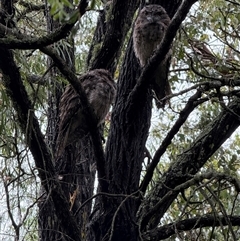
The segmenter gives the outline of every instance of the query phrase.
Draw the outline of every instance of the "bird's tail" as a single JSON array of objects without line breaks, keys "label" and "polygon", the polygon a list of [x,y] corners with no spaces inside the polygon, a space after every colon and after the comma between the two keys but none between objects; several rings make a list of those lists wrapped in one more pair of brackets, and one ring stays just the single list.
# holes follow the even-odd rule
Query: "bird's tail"
[{"label": "bird's tail", "polygon": [[170,63],[171,58],[169,57],[161,63],[157,69],[154,75],[153,85],[153,89],[156,99],[156,104],[157,108],[164,108],[165,105],[170,103],[169,99],[161,100],[172,93],[170,85],[168,79],[168,75],[169,71]]}]

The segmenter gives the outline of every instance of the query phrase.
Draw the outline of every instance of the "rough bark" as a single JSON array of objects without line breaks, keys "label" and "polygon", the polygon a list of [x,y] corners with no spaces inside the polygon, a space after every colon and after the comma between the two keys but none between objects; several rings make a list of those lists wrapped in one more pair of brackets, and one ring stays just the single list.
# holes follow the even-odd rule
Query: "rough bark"
[{"label": "rough bark", "polygon": [[[150,125],[152,102],[151,92],[149,88],[148,78],[157,63],[164,59],[164,54],[166,54],[171,44],[171,42],[165,42],[166,46],[162,47],[162,51],[152,63],[146,67],[146,71],[141,76],[139,80],[140,68],[133,51],[131,37],[130,39],[118,81],[118,94],[112,114],[111,130],[108,139],[106,150],[106,166],[108,193],[122,194],[122,193],[130,195],[124,201],[122,198],[114,199],[103,197],[96,209],[104,210],[104,212],[100,211],[93,219],[95,223],[92,227],[99,226],[103,227],[101,231],[94,229],[96,236],[96,240],[100,240],[105,235],[113,240],[118,240],[122,239],[129,240],[136,240],[139,234],[138,227],[133,223],[136,223],[136,215],[139,203],[139,197],[138,193],[140,176],[144,155],[145,145]],[[177,21],[178,24],[168,37],[170,41],[172,40],[180,24],[187,13],[189,8],[186,7],[185,11]],[[173,4],[167,11],[172,11]],[[112,223],[108,220],[113,220]]]},{"label": "rough bark", "polygon": [[[82,156],[78,154],[83,150],[77,147],[82,144],[76,144],[76,146],[70,146],[64,154],[59,165],[61,166],[65,165],[67,170],[64,180],[60,182],[66,201],[67,199],[66,207],[73,214],[81,202],[85,201],[84,194],[90,188],[85,185],[81,185],[84,179],[82,178],[83,172],[81,166],[84,162],[79,160]],[[71,237],[66,234],[56,214],[56,207],[52,200],[47,193],[43,194],[46,190],[42,186],[41,191],[43,195],[39,204],[39,217],[38,221],[39,225],[39,238],[41,241],[48,240],[71,240]],[[53,157],[56,149],[56,138],[58,130],[58,107],[59,101],[64,89],[64,85],[56,81],[55,76],[62,75],[56,67],[53,67],[54,62],[50,57],[47,64],[50,69],[49,74],[49,80],[53,88],[50,89],[48,95],[48,116],[47,139],[47,143],[53,154]],[[59,57],[73,72],[75,69],[74,42],[71,36],[66,39],[71,47],[60,46],[60,51],[61,55]],[[47,2],[46,3],[46,15],[47,27],[50,34],[58,29],[62,28],[61,24],[57,21],[53,20],[48,11]],[[82,213],[78,213],[74,218],[75,222],[78,224],[78,228],[80,231],[78,235],[80,240],[83,236],[83,227],[86,227],[82,223]],[[85,2],[82,6],[82,14],[84,13],[87,6]],[[88,213],[84,213],[87,218],[90,213],[90,207],[88,207]],[[70,12],[70,10],[66,8],[66,12]],[[56,167],[54,162],[55,170],[60,168]],[[89,195],[93,195],[91,191]],[[86,175],[89,174],[86,170]],[[72,23],[71,27],[73,27]]]},{"label": "rough bark", "polygon": [[[119,60],[120,52],[126,37],[127,33],[130,28],[134,14],[139,3],[139,0],[134,0],[130,1],[124,0],[116,0],[112,1],[108,1],[106,6],[104,10],[100,13],[97,26],[88,58],[89,69],[105,68],[114,73],[117,64]],[[91,51],[95,48],[95,52]],[[101,46],[100,48],[97,46]]]}]

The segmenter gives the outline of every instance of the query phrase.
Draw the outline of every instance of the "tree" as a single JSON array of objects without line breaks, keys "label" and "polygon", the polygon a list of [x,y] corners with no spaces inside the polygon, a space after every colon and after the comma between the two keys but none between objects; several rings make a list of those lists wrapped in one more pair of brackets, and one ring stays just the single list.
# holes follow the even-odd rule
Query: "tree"
[{"label": "tree", "polygon": [[[90,5],[86,0],[78,1],[47,1],[41,5],[37,2],[2,0],[0,15],[0,69],[2,81],[1,92],[2,112],[1,141],[3,165],[1,173],[7,204],[6,210],[13,228],[15,240],[37,240],[36,232],[31,235],[21,229],[28,229],[36,220],[36,213],[30,211],[38,204],[38,239],[43,240],[226,240],[238,240],[237,228],[240,224],[238,193],[240,189],[237,170],[239,151],[234,147],[240,143],[236,130],[240,123],[239,74],[239,35],[237,30],[239,23],[237,16],[239,3],[232,1],[215,0],[210,2],[206,1],[186,0],[159,1],[149,0],[149,4],[159,4],[165,8],[171,19],[171,23],[159,47],[145,67],[141,68],[133,52],[132,29],[137,11],[146,3],[135,0],[92,1]],[[109,70],[117,79],[117,96],[112,109],[111,123],[106,122],[106,128],[98,128],[93,114],[76,73],[83,61],[77,59],[78,32],[85,27],[90,27],[82,19],[99,7],[96,26],[86,58],[86,67],[81,69],[82,73],[101,68]],[[58,130],[58,103],[67,81],[70,83],[78,94],[85,111],[89,132],[67,147],[60,162],[56,162],[54,155]],[[169,77],[174,94],[164,97],[170,100],[171,105],[161,110],[157,110],[154,105],[150,79],[159,63],[163,61],[172,45],[174,52]],[[21,203],[20,192],[14,193],[11,188],[24,190],[32,186],[24,179],[39,176],[40,183],[34,182],[40,191],[34,193],[35,200],[30,203]],[[226,148],[223,144],[234,133],[235,137]],[[208,47],[208,43],[213,39],[219,46]],[[153,115],[158,115],[157,125],[150,127],[154,122]],[[64,165],[64,176],[58,173]],[[6,160],[11,160],[14,165],[10,167]],[[14,205],[13,193],[18,198]],[[16,123],[20,125],[20,134]],[[107,140],[104,144],[102,136]],[[90,16],[94,19],[96,13]]]}]

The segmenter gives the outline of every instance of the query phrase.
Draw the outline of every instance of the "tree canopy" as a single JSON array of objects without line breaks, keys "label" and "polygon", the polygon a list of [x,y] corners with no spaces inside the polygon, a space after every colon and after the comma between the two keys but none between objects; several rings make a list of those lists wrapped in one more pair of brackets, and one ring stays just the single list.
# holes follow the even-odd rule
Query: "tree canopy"
[{"label": "tree canopy", "polygon": [[[239,200],[240,182],[238,169],[240,153],[239,149],[240,139],[238,129],[240,124],[239,33],[240,20],[239,1],[221,0],[204,1],[188,0],[109,0],[75,0],[55,1],[2,0],[0,11],[0,188],[0,234],[1,240],[73,240],[108,241],[129,240],[240,240],[239,227],[240,223]],[[160,4],[172,20],[160,44],[145,66],[141,67],[134,53],[132,36],[134,24],[140,10],[147,4]],[[59,130],[59,102],[64,89],[69,83],[78,95],[87,123],[87,132],[66,148],[60,161],[55,159],[56,141]],[[98,126],[80,80],[88,71],[97,69],[106,69],[112,74],[117,85],[117,95],[103,126]],[[151,81],[158,64],[163,62],[171,47],[173,52],[169,69],[169,77],[172,93],[163,99],[170,102],[163,108],[157,109]]]}]

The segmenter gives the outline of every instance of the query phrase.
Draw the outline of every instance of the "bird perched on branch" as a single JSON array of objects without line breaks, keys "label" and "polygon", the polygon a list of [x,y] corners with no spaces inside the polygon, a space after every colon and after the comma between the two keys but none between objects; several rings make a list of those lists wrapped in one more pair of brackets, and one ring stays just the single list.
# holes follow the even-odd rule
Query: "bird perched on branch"
[{"label": "bird perched on branch", "polygon": [[[149,59],[153,54],[158,47],[162,40],[165,34],[167,28],[170,22],[170,19],[164,8],[156,4],[146,6],[141,10],[139,15],[136,20],[134,27],[133,35],[133,39],[134,51],[136,56],[139,60],[142,67],[146,65]],[[168,80],[168,75],[171,57],[171,50],[170,50],[163,61],[159,65],[156,70],[153,77],[152,86],[157,99],[156,103],[158,108],[163,107],[167,101],[161,101],[165,96],[171,94],[170,86]]]},{"label": "bird perched on branch", "polygon": [[[88,125],[87,120],[84,114],[84,110],[85,106],[83,106],[78,95],[71,85],[68,85],[65,90],[61,97],[59,107],[59,122],[58,135],[56,143],[56,158],[61,157],[64,150],[68,145],[73,143],[79,139],[88,132]],[[79,78],[79,82],[80,81],[85,92],[90,105],[92,108],[97,119],[98,126],[104,122],[106,116],[109,111],[110,107],[114,100],[116,92],[116,86],[113,80],[109,71],[102,69],[96,69],[91,71],[90,71]]]}]

